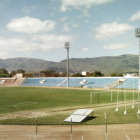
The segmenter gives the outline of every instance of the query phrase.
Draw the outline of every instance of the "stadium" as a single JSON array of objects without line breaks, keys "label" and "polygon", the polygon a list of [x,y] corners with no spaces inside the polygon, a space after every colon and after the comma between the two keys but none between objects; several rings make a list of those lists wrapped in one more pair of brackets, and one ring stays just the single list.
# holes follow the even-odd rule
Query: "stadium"
[{"label": "stadium", "polygon": [[[22,81],[20,85],[14,85],[10,87],[9,84],[11,79],[6,78],[3,87],[1,83],[0,93],[1,105],[0,109],[1,113],[0,120],[0,124],[2,124],[1,135],[1,139],[9,139],[10,136],[12,140],[13,139],[51,139],[55,140],[70,139],[78,140],[85,139],[93,139],[97,140],[108,139],[122,139],[129,138],[138,140],[140,136],[139,132],[140,126],[139,112],[140,110],[139,93],[136,88],[138,84],[138,77],[131,78],[129,77],[124,80],[120,80],[123,82],[115,82],[122,78],[102,78],[95,78],[95,82],[92,77],[93,84],[97,86],[96,88],[91,86],[91,78],[87,78],[85,83],[86,87],[75,86],[67,88],[64,82],[62,87],[62,85],[57,86],[58,84],[57,82],[62,83],[64,79],[52,78],[46,78],[44,83],[39,83],[45,78],[34,79],[30,79],[23,80],[23,78],[16,81]],[[75,112],[75,111],[80,109],[92,110],[93,114],[84,118],[81,122],[73,122],[71,121],[67,122],[63,121]],[[50,83],[54,83],[56,81],[56,87],[52,86],[45,86],[50,79]],[[98,82],[101,83],[99,84],[105,87],[98,87]],[[74,78],[79,79],[78,82],[82,80],[81,78]],[[70,83],[77,83],[72,81],[72,82],[70,78]],[[108,88],[113,86],[112,85],[116,87],[113,88]],[[12,83],[14,83],[12,78]],[[6,82],[8,84],[6,87]],[[29,85],[34,83],[34,85]]]},{"label": "stadium", "polygon": [[140,27],[140,11],[139,0],[48,0],[1,0],[0,3],[0,92],[0,140],[140,140]]}]

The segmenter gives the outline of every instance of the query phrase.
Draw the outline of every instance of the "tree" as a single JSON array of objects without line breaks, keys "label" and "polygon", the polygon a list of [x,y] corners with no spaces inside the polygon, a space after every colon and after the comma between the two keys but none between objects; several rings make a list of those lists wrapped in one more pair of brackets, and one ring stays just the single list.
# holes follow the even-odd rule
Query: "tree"
[{"label": "tree", "polygon": [[93,72],[93,76],[96,77],[100,77],[104,75],[104,74],[100,72],[102,71],[97,71],[97,70]]},{"label": "tree", "polygon": [[25,70],[21,69],[16,70],[17,73],[25,73]]},{"label": "tree", "polygon": [[84,76],[80,73],[76,73],[72,74],[72,77],[82,77]]},{"label": "tree", "polygon": [[54,71],[56,70],[51,69],[50,70],[46,70],[40,71],[40,73],[44,73],[46,75],[44,76],[49,76],[54,77],[59,75]]},{"label": "tree", "polygon": [[44,73],[46,75],[50,73],[46,70],[47,71],[44,70],[42,71],[40,71],[40,73]]},{"label": "tree", "polygon": [[120,77],[124,75],[121,73],[111,73],[110,76],[115,77],[119,76]]},{"label": "tree", "polygon": [[0,68],[0,77],[9,77],[9,74],[7,70],[3,68]]},{"label": "tree", "polygon": [[10,76],[12,77],[18,72],[15,71],[11,71]]},{"label": "tree", "polygon": [[6,69],[2,68],[0,68],[0,73],[8,74],[8,71]]},{"label": "tree", "polygon": [[67,76],[67,72],[62,72],[62,73],[58,75],[61,77],[66,77]]},{"label": "tree", "polygon": [[55,71],[54,69],[50,69],[49,71],[52,75],[53,73],[54,75]]}]

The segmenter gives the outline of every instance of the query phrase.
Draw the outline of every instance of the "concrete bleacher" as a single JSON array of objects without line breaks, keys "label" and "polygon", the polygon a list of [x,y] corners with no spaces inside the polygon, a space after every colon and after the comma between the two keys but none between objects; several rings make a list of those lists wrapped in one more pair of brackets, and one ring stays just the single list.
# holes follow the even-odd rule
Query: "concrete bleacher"
[{"label": "concrete bleacher", "polygon": [[115,88],[117,86],[124,83],[126,80],[125,78],[122,78],[118,79],[104,88],[108,89]]},{"label": "concrete bleacher", "polygon": [[0,87],[6,87],[11,86],[9,87],[14,86],[18,86],[22,84],[24,82],[25,78],[0,78]]}]

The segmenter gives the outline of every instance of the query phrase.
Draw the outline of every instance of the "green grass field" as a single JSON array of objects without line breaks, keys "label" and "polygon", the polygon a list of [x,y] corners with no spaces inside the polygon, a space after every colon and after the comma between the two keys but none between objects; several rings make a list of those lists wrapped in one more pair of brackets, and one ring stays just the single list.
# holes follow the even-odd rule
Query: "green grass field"
[{"label": "green grass field", "polygon": [[[124,97],[125,93],[121,91],[119,93],[119,103],[123,105],[120,107],[118,112],[115,111],[116,106],[114,106],[116,103],[117,91],[113,92],[112,93],[112,102],[111,99],[111,92],[109,91],[102,91],[72,89],[50,88],[28,87],[7,87],[5,88],[0,88],[0,117],[2,116],[6,116],[8,112],[8,114],[15,114],[19,112],[20,111],[29,111],[34,112],[45,109],[46,110],[51,110],[50,115],[46,116],[38,116],[38,120],[39,124],[69,124],[62,121],[66,118],[77,108],[92,108],[95,110],[94,113],[94,118],[90,120],[84,122],[81,124],[104,124],[104,112],[108,113],[107,114],[108,122],[109,124],[124,123],[137,123],[138,121],[136,113],[138,109],[137,103],[136,103],[138,95],[137,91],[136,93],[135,91],[135,109],[131,109],[131,108],[133,93],[130,91],[126,93],[127,101],[128,105],[127,106],[127,115],[123,115],[124,107]],[[0,123],[3,124],[34,124],[35,122],[35,117],[31,118],[21,117],[20,118],[0,119]],[[92,100],[92,104],[91,105],[90,94],[91,91],[93,92]],[[51,115],[51,114],[54,110],[56,113],[55,113]],[[70,110],[69,112],[64,112],[67,111]],[[58,108],[58,112],[57,112],[57,108]]]}]

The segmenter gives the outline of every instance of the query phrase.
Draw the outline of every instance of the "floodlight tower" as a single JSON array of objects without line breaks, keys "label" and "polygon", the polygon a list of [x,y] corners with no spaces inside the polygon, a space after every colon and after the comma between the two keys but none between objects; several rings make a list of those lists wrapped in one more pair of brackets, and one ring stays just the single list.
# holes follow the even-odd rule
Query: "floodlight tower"
[{"label": "floodlight tower", "polygon": [[138,93],[138,112],[140,115],[140,106],[139,99],[140,85],[140,28],[136,28],[135,31],[136,38],[137,36],[139,39],[139,77],[138,88],[139,92]]},{"label": "floodlight tower", "polygon": [[139,39],[139,77],[138,90],[140,90],[140,28],[136,28],[135,31],[136,38],[137,36]]},{"label": "floodlight tower", "polygon": [[125,100],[124,98],[125,102],[125,106],[124,115],[128,114],[127,113],[126,106],[126,96],[125,85],[125,81],[124,84],[124,96]]},{"label": "floodlight tower", "polygon": [[66,42],[65,44],[65,48],[67,51],[67,87],[69,87],[69,50],[70,46],[69,48],[69,42]]},{"label": "floodlight tower", "polygon": [[132,77],[133,79],[133,98],[132,109],[136,108],[135,107],[134,100],[135,100],[134,91],[134,77]]}]

